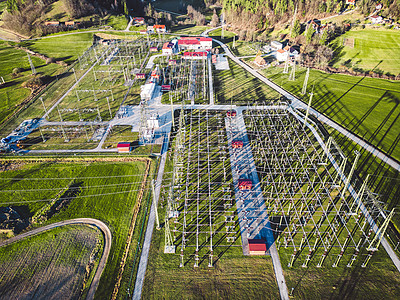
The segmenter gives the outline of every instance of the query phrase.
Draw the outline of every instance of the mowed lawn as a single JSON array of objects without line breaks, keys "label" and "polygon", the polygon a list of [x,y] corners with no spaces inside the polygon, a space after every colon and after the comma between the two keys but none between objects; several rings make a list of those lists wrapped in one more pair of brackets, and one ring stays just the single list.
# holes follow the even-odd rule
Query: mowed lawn
[{"label": "mowed lawn", "polygon": [[339,45],[343,45],[343,38],[354,39],[354,48],[345,45],[342,50],[340,60],[334,65],[337,67],[349,59],[355,67],[365,70],[371,70],[376,69],[396,75],[400,73],[400,31],[387,29],[365,29],[361,30],[352,30],[346,33],[335,40]]},{"label": "mowed lawn", "polygon": [[214,73],[214,80],[215,100],[216,104],[230,104],[232,100],[232,104],[242,105],[258,103],[263,103],[271,101],[275,101],[279,99],[279,94],[275,91],[266,85],[260,80],[249,73],[229,59],[230,70],[216,71]]},{"label": "mowed lawn", "polygon": [[[13,205],[23,217],[28,218],[37,215],[48,206],[51,199],[58,199],[62,195],[70,200],[65,207],[51,217],[45,224],[73,218],[93,218],[101,220],[109,226],[113,236],[111,252],[96,295],[101,295],[106,298],[110,298],[116,279],[128,235],[129,228],[132,220],[134,206],[137,201],[146,168],[147,161],[109,161],[99,162],[89,159],[82,162],[59,162],[51,160],[40,163],[17,162],[16,169],[11,170],[0,173],[0,206],[8,206]],[[147,193],[143,196],[147,198]]]},{"label": "mowed lawn", "polygon": [[56,35],[32,41],[22,42],[21,45],[27,47],[33,51],[38,52],[47,56],[48,57],[53,57],[58,60],[62,60],[70,64],[74,61],[88,49],[92,45],[93,41],[93,33],[82,32],[82,33],[73,34],[62,36]]},{"label": "mowed lawn", "polygon": [[[399,145],[400,139],[400,82],[366,77],[359,77],[337,74],[329,74],[316,70],[310,70],[310,75],[308,83],[308,92],[314,91],[312,106],[349,130],[359,135],[369,142],[378,147],[395,158],[400,160],[400,149]],[[287,90],[302,98],[304,102],[308,102],[308,95],[304,96],[300,94],[305,76],[306,70],[303,68],[297,70],[295,81],[288,81],[288,74],[282,74],[282,68],[270,68],[262,71],[269,79],[282,86]]]}]

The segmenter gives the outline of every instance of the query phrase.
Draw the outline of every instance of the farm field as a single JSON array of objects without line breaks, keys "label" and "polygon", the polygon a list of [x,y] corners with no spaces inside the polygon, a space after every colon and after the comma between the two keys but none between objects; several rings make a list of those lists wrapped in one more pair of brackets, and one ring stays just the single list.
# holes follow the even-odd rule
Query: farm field
[{"label": "farm field", "polygon": [[[339,54],[340,60],[333,66],[338,67],[342,64],[346,64],[358,69],[369,70],[380,70],[384,73],[390,73],[397,76],[400,72],[400,49],[398,46],[400,42],[400,34],[397,30],[383,29],[369,29],[361,29],[351,30],[347,32],[333,41],[332,44],[336,44],[344,47]],[[344,39],[354,40],[354,48],[348,45],[343,46],[343,43]]]},{"label": "farm field", "polygon": [[0,205],[5,206],[12,206],[24,218],[32,218],[45,224],[73,218],[88,217],[101,220],[110,228],[113,238],[110,255],[97,292],[98,295],[111,295],[117,276],[135,210],[142,209],[139,205],[141,197],[147,197],[148,192],[140,192],[144,178],[148,179],[150,177],[145,175],[147,170],[152,173],[154,168],[148,159],[120,158],[89,158],[67,160],[44,159],[42,163],[33,163],[28,160],[16,161],[5,160],[1,161],[8,166],[7,170],[0,173],[1,194]]},{"label": "farm field", "polygon": [[61,299],[66,298],[73,299],[84,298],[93,277],[98,261],[102,254],[103,237],[97,228],[80,225],[72,225],[54,229],[0,248],[0,297],[4,299],[19,298],[34,298],[36,294],[43,298]]},{"label": "farm field", "polygon": [[[329,74],[316,70],[310,70],[307,93],[313,91],[313,95],[312,106],[320,112],[326,115],[346,128],[359,135],[369,142],[395,158],[400,160],[400,147],[398,147],[399,141],[400,121],[398,117],[400,114],[400,108],[398,105],[400,97],[400,82],[364,77],[356,77],[338,74]],[[266,77],[307,102],[309,96],[300,95],[306,72],[306,68],[298,68],[296,72],[296,81],[288,81],[288,74],[282,74],[282,68],[275,68],[271,67],[261,71]]]},{"label": "farm field", "polygon": [[279,98],[279,94],[275,91],[268,87],[239,66],[229,59],[230,70],[219,71],[215,71],[214,80],[215,100],[216,104],[228,104],[232,103],[238,105],[243,105],[259,103],[264,103],[272,101],[277,101]]}]

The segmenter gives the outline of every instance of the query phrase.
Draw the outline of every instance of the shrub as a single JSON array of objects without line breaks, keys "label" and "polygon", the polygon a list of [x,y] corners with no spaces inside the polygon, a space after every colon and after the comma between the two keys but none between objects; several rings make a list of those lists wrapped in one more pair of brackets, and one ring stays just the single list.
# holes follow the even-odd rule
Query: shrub
[{"label": "shrub", "polygon": [[56,63],[56,59],[54,57],[50,57],[46,59],[46,64],[55,63]]}]

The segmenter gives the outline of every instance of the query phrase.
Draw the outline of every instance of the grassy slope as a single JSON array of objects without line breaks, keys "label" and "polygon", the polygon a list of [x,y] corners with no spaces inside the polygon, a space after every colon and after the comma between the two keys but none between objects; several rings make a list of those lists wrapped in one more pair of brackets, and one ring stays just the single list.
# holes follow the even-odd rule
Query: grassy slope
[{"label": "grassy slope", "polygon": [[215,71],[214,86],[216,103],[221,104],[230,104],[232,99],[234,104],[244,104],[257,102],[261,103],[270,100],[275,100],[279,98],[279,94],[264,84],[262,84],[260,80],[256,78],[234,63],[229,59],[230,70],[219,71]]},{"label": "grassy slope", "polygon": [[[126,240],[132,215],[133,206],[136,201],[146,163],[139,161],[138,162],[80,163],[58,163],[52,162],[37,164],[27,164],[21,170],[9,171],[0,173],[2,178],[25,178],[21,181],[1,180],[1,190],[9,189],[15,191],[12,193],[3,193],[0,199],[1,203],[15,202],[16,197],[21,202],[32,200],[51,199],[55,197],[59,191],[68,186],[74,177],[97,177],[102,176],[106,178],[98,178],[77,179],[75,182],[79,184],[82,190],[79,196],[71,201],[68,206],[48,221],[54,222],[72,218],[89,217],[101,220],[109,226],[113,236],[113,240],[110,257],[100,283],[98,294],[102,295],[111,293],[113,288]],[[26,212],[26,216],[31,216],[48,202],[33,202],[22,206]],[[55,191],[44,190],[39,193],[35,192],[15,192],[16,190],[39,189],[49,189],[50,187]],[[59,180],[30,180],[34,178],[54,178],[62,177],[67,179]],[[135,175],[128,177],[107,178],[109,176],[123,176],[126,175]],[[103,185],[115,184],[109,187]]]},{"label": "grassy slope", "polygon": [[[40,293],[41,298],[54,297],[65,297],[67,293],[69,297],[78,297],[80,293],[86,273],[85,269],[91,260],[90,256],[98,241],[102,241],[102,235],[98,229],[80,225],[68,225],[27,238],[7,246],[0,248],[0,276],[2,279],[0,283],[0,296],[6,298],[11,297],[11,293],[14,297],[22,297],[22,295]],[[86,291],[91,283],[90,282],[86,286]],[[51,287],[46,289],[43,284]],[[97,255],[98,260],[102,255]],[[91,273],[96,270],[94,267]]]},{"label": "grassy slope", "polygon": [[117,16],[111,15],[107,20],[106,24],[113,27],[114,30],[125,30],[128,24],[128,18],[123,15]]},{"label": "grassy slope", "polygon": [[67,62],[67,63],[71,63],[84,53],[86,49],[92,45],[93,37],[93,33],[86,33],[81,33],[63,36],[57,36],[57,35],[47,38],[40,39],[21,43],[23,46],[27,47],[32,50],[43,54],[49,57],[53,57],[59,60],[63,60]]},{"label": "grassy slope", "polygon": [[366,29],[362,30],[352,30],[339,37],[335,40],[339,45],[343,45],[343,38],[351,38],[355,39],[354,48],[346,46],[343,48],[340,59],[334,66],[338,66],[347,60],[351,60],[356,67],[366,70],[378,69],[384,72],[389,72],[396,75],[400,73],[400,32],[395,30],[381,29]]},{"label": "grassy slope", "polygon": [[[398,146],[399,141],[400,121],[398,118],[400,114],[400,83],[386,80],[363,77],[355,77],[346,75],[330,74],[315,70],[311,70],[308,85],[308,92],[314,87],[314,93],[312,106],[345,127],[359,135],[368,141],[394,157],[400,160],[400,149]],[[262,71],[269,79],[282,86],[289,91],[302,98],[307,102],[308,98],[301,95],[301,91],[306,71],[303,68],[297,71],[295,81],[288,81],[288,74],[282,74],[282,68],[271,68]]]},{"label": "grassy slope", "polygon": [[[0,76],[2,76],[6,82],[5,86],[0,87],[0,123],[10,114],[18,108],[18,104],[30,94],[30,90],[22,87],[20,85],[31,77],[31,71],[27,55],[24,51],[16,49],[10,46],[5,42],[0,42]],[[35,66],[37,73],[44,75],[53,75],[61,69],[60,65],[52,64],[46,65],[42,59],[32,56],[32,61]],[[14,68],[20,68],[23,70],[20,77],[12,78],[11,74]]]}]

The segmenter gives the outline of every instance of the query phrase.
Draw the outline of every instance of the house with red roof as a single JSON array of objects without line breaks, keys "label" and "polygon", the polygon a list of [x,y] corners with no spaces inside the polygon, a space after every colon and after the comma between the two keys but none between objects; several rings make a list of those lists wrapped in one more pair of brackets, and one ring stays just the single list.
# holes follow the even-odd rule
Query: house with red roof
[{"label": "house with red roof", "polygon": [[178,46],[180,51],[185,50],[204,50],[211,51],[212,47],[212,40],[211,38],[201,37],[181,37],[178,42]]}]

